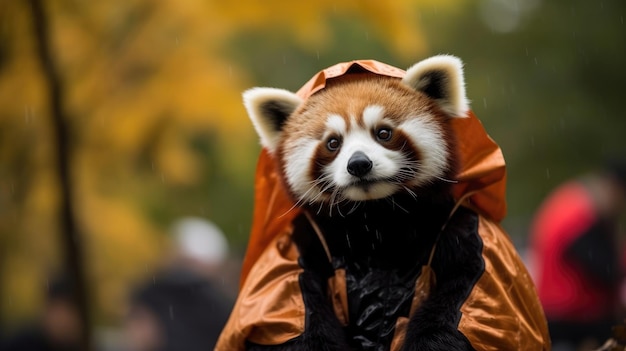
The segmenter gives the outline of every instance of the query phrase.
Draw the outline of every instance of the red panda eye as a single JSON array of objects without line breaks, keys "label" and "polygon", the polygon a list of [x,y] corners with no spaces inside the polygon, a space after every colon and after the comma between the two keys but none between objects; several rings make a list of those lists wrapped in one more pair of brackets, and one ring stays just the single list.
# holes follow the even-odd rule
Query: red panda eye
[{"label": "red panda eye", "polygon": [[339,149],[340,145],[340,141],[336,138],[330,138],[327,143],[327,149],[330,151],[335,151]]},{"label": "red panda eye", "polygon": [[376,132],[376,136],[378,140],[383,141],[388,141],[391,139],[392,133],[390,129],[386,128],[381,128]]}]

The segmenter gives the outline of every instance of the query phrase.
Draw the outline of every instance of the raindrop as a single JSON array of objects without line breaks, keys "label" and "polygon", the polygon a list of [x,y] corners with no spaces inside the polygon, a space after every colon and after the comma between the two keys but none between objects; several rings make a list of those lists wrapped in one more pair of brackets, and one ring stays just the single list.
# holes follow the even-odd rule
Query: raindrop
[{"label": "raindrop", "polygon": [[170,319],[173,320],[174,320],[173,310],[173,306],[171,304],[169,307],[169,311]]},{"label": "raindrop", "polygon": [[320,55],[319,50],[316,51],[317,59],[319,60],[320,59]]},{"label": "raindrop", "polygon": [[534,61],[535,65],[538,65],[538,60],[535,56]]},{"label": "raindrop", "polygon": [[347,243],[349,248],[351,248],[351,243],[349,238],[349,234],[346,234]]},{"label": "raindrop", "polygon": [[28,106],[25,106],[24,109],[24,119],[26,124],[30,123],[32,121],[32,117],[33,113],[32,112],[32,108]]},{"label": "raindrop", "polygon": [[535,145],[535,141],[534,136],[531,136],[530,139],[531,146],[534,147]]},{"label": "raindrop", "polygon": [[365,225],[365,229],[367,233],[368,232],[370,231],[368,225]]},{"label": "raindrop", "polygon": [[366,41],[369,41],[369,34],[366,30],[365,35]]},{"label": "raindrop", "polygon": [[485,98],[483,98],[484,107],[487,108],[487,99]]}]

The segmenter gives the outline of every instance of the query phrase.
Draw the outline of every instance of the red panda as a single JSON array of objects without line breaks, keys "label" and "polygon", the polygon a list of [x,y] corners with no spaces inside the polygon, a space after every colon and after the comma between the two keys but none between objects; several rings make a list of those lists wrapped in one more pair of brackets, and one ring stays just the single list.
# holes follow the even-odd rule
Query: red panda
[{"label": "red panda", "polygon": [[[263,146],[275,161],[277,172],[297,211],[289,227],[288,238],[278,242],[275,249],[281,252],[296,244],[297,257],[269,250],[264,260],[273,258],[277,265],[257,267],[250,291],[245,286],[217,349],[280,350],[475,350],[464,331],[463,307],[487,269],[480,230],[485,231],[480,215],[470,206],[460,206],[462,199],[455,198],[453,192],[459,172],[459,151],[452,121],[465,118],[469,112],[461,61],[453,56],[442,55],[426,59],[409,68],[403,78],[375,74],[355,66],[339,79],[327,79],[323,88],[304,99],[286,90],[271,88],[254,88],[244,92],[244,104]],[[516,307],[505,306],[506,313],[521,311],[524,335],[534,335],[540,344],[548,333],[538,303],[525,277],[509,289],[524,291],[508,301]],[[479,330],[490,337],[478,343],[495,341],[495,350],[500,345],[521,345],[519,341],[491,338],[492,332],[502,336],[520,332],[520,326]],[[345,296],[338,308],[331,295],[336,290],[331,283],[340,275]],[[276,284],[282,279],[294,279],[297,286]],[[432,291],[420,291],[424,281],[432,282]],[[302,330],[289,321],[300,320],[304,319]],[[518,259],[507,258],[520,272]],[[274,294],[263,285],[282,288]],[[295,260],[299,269],[282,265]],[[501,240],[496,246],[514,250]],[[279,311],[269,317],[261,311]],[[481,313],[468,317],[484,320]],[[244,315],[242,311],[253,311],[254,316]],[[530,295],[524,303],[516,302]],[[503,324],[516,319],[502,319]]]}]

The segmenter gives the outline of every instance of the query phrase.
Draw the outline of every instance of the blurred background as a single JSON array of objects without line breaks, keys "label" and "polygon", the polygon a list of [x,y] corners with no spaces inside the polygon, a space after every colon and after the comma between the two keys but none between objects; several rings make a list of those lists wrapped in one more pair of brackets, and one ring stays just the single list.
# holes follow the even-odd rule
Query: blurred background
[{"label": "blurred background", "polygon": [[336,63],[356,59],[374,59],[402,68],[437,53],[457,54],[465,63],[466,83],[473,110],[502,149],[508,166],[508,216],[503,224],[522,251],[533,214],[547,193],[563,180],[598,165],[601,160],[626,150],[624,100],[626,49],[626,2],[620,0],[598,1],[572,0],[401,0],[388,2],[368,0],[298,2],[278,0],[264,1],[125,0],[92,2],[83,0],[29,1],[0,1],[0,332],[9,331],[37,314],[45,300],[40,288],[52,279],[51,274],[78,261],[85,279],[91,320],[99,331],[116,330],[126,314],[130,287],[165,264],[175,242],[171,225],[181,217],[193,216],[211,221],[224,232],[230,246],[230,259],[218,278],[224,289],[233,292],[238,282],[238,263],[244,253],[252,216],[254,170],[260,147],[241,102],[241,91],[254,86],[273,86],[295,91],[319,70]]}]

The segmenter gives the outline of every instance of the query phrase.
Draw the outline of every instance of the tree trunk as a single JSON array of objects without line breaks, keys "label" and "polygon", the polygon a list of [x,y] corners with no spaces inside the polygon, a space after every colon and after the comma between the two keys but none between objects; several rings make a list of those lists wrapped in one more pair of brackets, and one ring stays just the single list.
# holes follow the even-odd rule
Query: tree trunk
[{"label": "tree trunk", "polygon": [[29,0],[37,47],[37,51],[48,90],[50,114],[55,143],[52,150],[56,151],[57,161],[57,174],[60,191],[59,216],[60,228],[59,232],[62,245],[64,270],[69,277],[81,323],[81,350],[91,350],[91,332],[87,285],[85,275],[85,265],[81,243],[81,239],[72,207],[72,193],[70,169],[71,161],[71,152],[68,137],[69,137],[67,120],[63,114],[63,92],[61,79],[56,69],[53,55],[50,47],[49,26],[42,0]]}]

